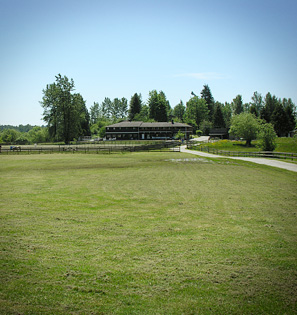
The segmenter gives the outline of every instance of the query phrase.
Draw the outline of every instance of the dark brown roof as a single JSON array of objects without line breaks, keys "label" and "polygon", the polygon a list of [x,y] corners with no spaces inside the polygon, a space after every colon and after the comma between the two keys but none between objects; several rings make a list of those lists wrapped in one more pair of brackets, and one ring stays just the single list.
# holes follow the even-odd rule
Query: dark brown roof
[{"label": "dark brown roof", "polygon": [[175,122],[174,123],[170,122],[151,122],[133,121],[122,121],[122,122],[114,124],[107,126],[108,127],[151,127],[184,127],[191,128],[193,127],[187,124]]},{"label": "dark brown roof", "polygon": [[143,122],[141,121],[122,121],[122,122],[106,126],[109,127],[140,127]]}]

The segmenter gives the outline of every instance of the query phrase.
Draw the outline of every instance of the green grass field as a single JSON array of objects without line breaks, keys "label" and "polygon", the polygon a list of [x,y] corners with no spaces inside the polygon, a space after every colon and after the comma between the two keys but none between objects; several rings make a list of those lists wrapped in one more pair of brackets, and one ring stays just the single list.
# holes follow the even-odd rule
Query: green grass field
[{"label": "green grass field", "polygon": [[[211,148],[219,150],[231,151],[235,151],[256,152],[261,151],[261,149],[258,145],[258,141],[256,140],[252,141],[252,145],[251,147],[247,147],[244,140],[242,141],[220,140],[215,142],[209,143],[202,143],[203,146],[207,146]],[[276,141],[277,146],[276,147],[275,152],[282,152],[297,153],[297,138],[277,138]]]},{"label": "green grass field", "polygon": [[1,230],[0,314],[296,314],[297,288],[297,182],[296,173],[259,165],[237,161],[204,159],[181,153],[129,153],[106,155],[67,154],[13,155],[0,156]]}]

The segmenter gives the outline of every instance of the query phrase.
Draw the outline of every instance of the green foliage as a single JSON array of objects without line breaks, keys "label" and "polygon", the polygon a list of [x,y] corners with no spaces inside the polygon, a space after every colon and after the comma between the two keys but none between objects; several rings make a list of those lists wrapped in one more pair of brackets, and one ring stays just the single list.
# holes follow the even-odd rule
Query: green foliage
[{"label": "green foliage", "polygon": [[252,114],[248,113],[242,113],[238,115],[236,115],[232,118],[231,125],[229,133],[240,138],[242,138],[246,140],[246,146],[250,146],[251,145],[251,141],[257,138],[257,134],[260,126],[259,121]]},{"label": "green foliage", "polygon": [[203,98],[199,98],[198,96],[194,96],[187,102],[186,107],[186,116],[187,122],[192,119],[197,127],[197,128],[202,129],[200,125],[204,120],[208,120],[209,111],[208,106],[206,102]]},{"label": "green foliage", "polygon": [[226,126],[222,110],[222,105],[218,102],[216,102],[215,107],[213,119],[213,124],[214,128],[225,128]]},{"label": "green foliage", "polygon": [[185,111],[186,109],[182,101],[180,101],[180,103],[174,107],[173,112],[174,117],[178,119],[179,121],[183,122],[185,114]]},{"label": "green foliage", "polygon": [[250,110],[250,112],[256,116],[259,116],[261,111],[263,107],[263,99],[261,94],[256,91],[253,95],[251,99],[252,99]]},{"label": "green foliage", "polygon": [[142,101],[141,94],[139,94],[135,93],[131,98],[130,102],[129,113],[129,119],[134,121],[135,115],[140,114],[142,107]]},{"label": "green foliage", "polygon": [[196,130],[196,135],[200,137],[201,135],[202,137],[203,131],[202,130]]},{"label": "green foliage", "polygon": [[73,94],[74,87],[74,83],[73,79],[69,80],[66,76],[62,77],[60,73],[56,78],[56,82],[47,86],[45,90],[43,90],[43,96],[41,104],[44,109],[43,118],[47,123],[50,136],[54,141],[63,141],[68,143],[75,138],[77,138],[90,132],[89,127],[89,115],[86,107],[85,102],[80,94]]},{"label": "green foliage", "polygon": [[149,117],[154,120],[158,122],[166,122],[168,119],[168,106],[169,104],[164,93],[161,90],[159,94],[156,90],[153,90],[149,92],[148,107],[149,105]]},{"label": "green foliage", "polygon": [[203,135],[207,136],[208,134],[209,136],[210,130],[211,128],[212,130],[213,125],[210,121],[206,120],[204,120],[200,125],[200,130],[202,130]]},{"label": "green foliage", "polygon": [[37,126],[28,132],[27,138],[30,143],[44,143],[48,141],[48,133],[46,128],[37,127]]},{"label": "green foliage", "polygon": [[290,128],[287,123],[288,123],[288,118],[282,104],[279,101],[275,106],[274,110],[271,116],[271,123],[273,124],[275,131],[276,132],[278,136],[286,136],[287,134],[290,130]]},{"label": "green foliage", "polygon": [[20,134],[20,133],[13,129],[5,129],[1,134],[2,142],[5,143],[9,144],[10,143],[15,143],[16,141],[16,140]]},{"label": "green foliage", "polygon": [[139,121],[148,122],[150,120],[149,117],[149,109],[148,105],[143,105],[141,109],[140,113],[135,115],[134,118],[135,121]]},{"label": "green foliage", "polygon": [[265,102],[264,100],[265,105],[262,108],[260,112],[260,116],[262,120],[263,118],[266,122],[270,123],[272,119],[272,115],[275,109],[275,108],[279,102],[276,96],[272,96],[270,92],[268,92],[265,97]]},{"label": "green foliage", "polygon": [[241,95],[237,95],[235,99],[234,97],[232,104],[230,105],[232,106],[234,115],[238,115],[242,113],[244,110],[243,106],[242,97]]},{"label": "green foliage", "polygon": [[273,124],[267,123],[260,125],[260,129],[258,135],[258,144],[263,151],[274,151],[276,147],[276,140],[277,136],[272,125]]},{"label": "green foliage", "polygon": [[182,140],[180,139],[185,139],[185,134],[183,133],[179,130],[177,134],[176,134],[174,138],[177,139]]},{"label": "green foliage", "polygon": [[212,121],[213,116],[214,112],[214,99],[212,95],[211,91],[208,85],[204,85],[202,90],[200,94],[201,94],[201,98],[205,100],[208,108],[208,117],[209,121]]},{"label": "green foliage", "polygon": [[99,104],[98,102],[94,102],[94,103],[90,108],[90,121],[91,125],[96,124],[97,121],[100,117],[100,109]]}]

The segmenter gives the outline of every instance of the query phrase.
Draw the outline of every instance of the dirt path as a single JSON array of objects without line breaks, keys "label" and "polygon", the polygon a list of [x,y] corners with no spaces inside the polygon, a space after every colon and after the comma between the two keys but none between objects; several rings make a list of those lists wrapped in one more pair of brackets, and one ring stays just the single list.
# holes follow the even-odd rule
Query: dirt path
[{"label": "dirt path", "polygon": [[216,155],[203,152],[190,150],[186,149],[186,146],[181,146],[181,152],[186,153],[188,153],[204,157],[220,158],[224,158],[241,160],[269,166],[276,167],[284,169],[295,172],[297,172],[297,164],[289,163],[276,160],[274,160],[263,158],[258,158],[238,157],[229,157]]}]

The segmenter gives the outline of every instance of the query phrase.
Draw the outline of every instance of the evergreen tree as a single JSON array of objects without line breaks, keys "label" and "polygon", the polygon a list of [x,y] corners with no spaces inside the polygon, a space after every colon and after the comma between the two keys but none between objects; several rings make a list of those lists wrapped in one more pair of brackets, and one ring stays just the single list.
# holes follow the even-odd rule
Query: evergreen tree
[{"label": "evergreen tree", "polygon": [[285,111],[285,112],[287,116],[287,121],[288,129],[289,131],[293,131],[296,127],[296,114],[295,109],[296,109],[295,105],[289,97],[288,101],[287,99],[283,99],[283,104]]},{"label": "evergreen tree", "polygon": [[268,92],[265,97],[265,102],[264,100],[265,105],[262,108],[260,112],[260,117],[266,121],[267,123],[271,122],[272,116],[273,113],[276,106],[279,102],[275,96],[272,96],[270,92]]},{"label": "evergreen tree", "polygon": [[139,114],[141,112],[142,106],[141,94],[138,95],[136,92],[131,98],[130,102],[129,115],[129,119],[132,120],[134,119],[135,115]]},{"label": "evergreen tree", "polygon": [[271,121],[278,136],[286,136],[287,134],[290,130],[290,128],[288,128],[288,118],[286,113],[284,109],[282,104],[278,103],[275,108],[271,116]]},{"label": "evergreen tree", "polygon": [[212,122],[214,110],[214,99],[212,95],[211,91],[208,85],[204,85],[202,90],[200,94],[201,94],[201,98],[205,100],[208,107],[209,115],[208,117],[210,122],[211,120]]},{"label": "evergreen tree", "polygon": [[223,114],[221,104],[218,102],[216,102],[215,107],[213,118],[213,124],[214,128],[225,128],[226,124],[225,123]]}]

